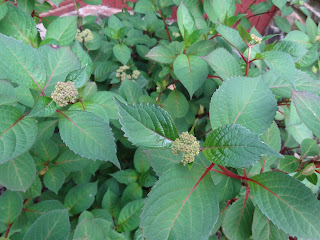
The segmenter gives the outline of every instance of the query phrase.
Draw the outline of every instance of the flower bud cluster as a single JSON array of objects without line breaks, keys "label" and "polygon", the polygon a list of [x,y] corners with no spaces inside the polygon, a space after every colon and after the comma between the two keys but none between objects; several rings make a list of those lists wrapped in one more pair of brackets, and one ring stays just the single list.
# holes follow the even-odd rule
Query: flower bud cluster
[{"label": "flower bud cluster", "polygon": [[75,102],[77,98],[78,92],[73,82],[69,81],[67,82],[57,82],[56,86],[55,87],[55,91],[51,94],[51,98],[56,102],[58,106],[64,107],[65,106],[69,103],[73,103]]},{"label": "flower bud cluster", "polygon": [[140,75],[140,71],[136,70],[133,70],[132,75],[126,73],[126,71],[130,69],[130,67],[126,65],[122,66],[120,66],[119,69],[116,70],[116,77],[121,79],[121,81],[124,81],[126,78],[130,80],[130,79],[134,79],[134,80],[138,79],[139,75]]},{"label": "flower bud cluster", "polygon": [[77,31],[77,33],[75,38],[80,42],[84,42],[82,41],[86,42],[92,40],[93,40],[93,35],[91,31],[92,30],[86,29],[85,29],[82,31],[81,32],[78,28]]},{"label": "flower bud cluster", "polygon": [[177,155],[180,152],[184,153],[183,154],[182,161],[185,167],[186,164],[194,162],[194,157],[199,154],[200,145],[196,138],[192,135],[187,132],[183,132],[180,136],[180,137],[176,139],[173,143],[172,150],[173,154]]},{"label": "flower bud cluster", "polygon": [[320,35],[316,36],[316,39],[314,39],[318,42],[320,42]]},{"label": "flower bud cluster", "polygon": [[262,38],[259,37],[254,34],[252,34],[250,35],[253,41],[257,44],[261,44],[262,42]]},{"label": "flower bud cluster", "polygon": [[177,37],[181,36],[180,33],[176,32],[173,32],[172,34],[175,38],[179,38]]}]

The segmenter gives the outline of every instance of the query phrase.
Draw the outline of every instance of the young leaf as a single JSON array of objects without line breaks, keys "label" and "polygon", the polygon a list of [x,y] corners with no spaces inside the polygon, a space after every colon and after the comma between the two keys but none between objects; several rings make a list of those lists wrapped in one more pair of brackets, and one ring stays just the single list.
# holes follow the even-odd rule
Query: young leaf
[{"label": "young leaf", "polygon": [[[22,43],[22,42],[10,37],[0,34],[0,77],[10,80],[20,85],[39,90],[43,88],[45,84],[46,80],[46,74],[44,64],[42,60],[38,51],[30,46]],[[10,62],[10,64],[6,63]]]},{"label": "young leaf", "polygon": [[77,17],[75,16],[63,16],[65,17],[60,17],[56,19],[48,26],[45,39],[54,39],[58,41],[60,46],[68,46],[74,41],[77,31]]},{"label": "young leaf", "polygon": [[113,53],[116,58],[124,65],[130,60],[131,56],[131,50],[126,45],[122,44],[116,44],[113,48]]},{"label": "young leaf", "polygon": [[223,1],[217,0],[205,0],[204,3],[204,9],[208,16],[210,20],[214,23],[220,22],[221,23],[225,20],[226,16],[231,17],[229,16],[233,16],[236,9],[235,1],[233,0],[227,0]]},{"label": "young leaf", "polygon": [[[185,38],[193,33],[196,29],[195,22],[193,17],[181,0],[177,13],[177,20],[179,29],[183,38]],[[185,31],[186,29],[186,33]]]},{"label": "young leaf", "polygon": [[23,239],[24,240],[44,239],[51,240],[64,240],[68,239],[69,234],[70,230],[70,224],[67,210],[54,210],[49,212],[48,212],[37,219],[32,225],[26,233]]},{"label": "young leaf", "polygon": [[289,173],[291,173],[296,172],[299,166],[300,162],[296,157],[290,155],[286,155],[285,158],[281,159],[280,160],[280,165],[279,169],[282,171]]},{"label": "young leaf", "polygon": [[207,61],[210,66],[216,73],[219,76],[224,80],[229,79],[227,78],[241,76],[242,72],[239,64],[235,57],[229,52],[226,49],[222,48],[218,48],[211,53],[207,56],[203,57],[203,59]]},{"label": "young leaf", "polygon": [[144,199],[138,199],[127,204],[121,209],[118,220],[118,230],[121,232],[129,232],[135,229],[139,226],[140,220],[139,216],[141,215]]},{"label": "young leaf", "polygon": [[228,209],[226,214],[224,218],[223,225],[222,224],[223,233],[230,239],[238,240],[247,239],[252,235],[252,230],[251,232],[254,210],[254,206],[249,197],[246,202],[245,197],[246,196],[242,196]]},{"label": "young leaf", "polygon": [[136,182],[138,178],[139,175],[138,174],[134,169],[127,169],[125,170],[121,170],[115,173],[111,174],[110,175],[114,177],[119,183],[125,184],[127,185],[133,182]]},{"label": "young leaf", "polygon": [[140,146],[155,148],[160,148],[167,147],[179,136],[176,128],[172,119],[168,113],[159,107],[155,105],[144,104],[136,105],[127,105],[117,101],[119,109],[120,122],[127,138],[135,145]]},{"label": "young leaf", "polygon": [[299,115],[302,120],[306,125],[313,133],[316,137],[320,138],[320,98],[317,96],[308,92],[302,91],[292,91],[292,96],[293,102]]},{"label": "young leaf", "polygon": [[[274,49],[272,50],[285,52],[291,55],[295,62],[296,62],[302,58],[307,52],[307,49],[302,45],[297,42],[289,41],[282,41],[275,45]],[[296,79],[296,82],[298,82],[298,79]],[[298,83],[295,84],[298,85]]]},{"label": "young leaf", "polygon": [[29,118],[25,118],[22,114],[17,108],[9,106],[4,105],[0,107],[0,164],[4,163],[17,157],[28,151],[30,147],[34,144],[38,133],[37,125],[34,119]]},{"label": "young leaf", "polygon": [[205,61],[197,56],[193,55],[189,56],[185,54],[180,54],[175,60],[173,64],[173,66],[174,72],[180,81],[188,91],[191,97],[198,88],[202,86],[206,79],[208,75],[209,71],[208,72],[208,67]]},{"label": "young leaf", "polygon": [[249,181],[249,185],[251,192],[254,197],[255,201],[260,209],[271,221],[285,232],[290,234],[299,238],[320,239],[320,216],[315,213],[320,211],[320,206],[318,201],[312,192],[302,183],[294,178],[279,172],[266,172],[261,174],[257,175],[252,178],[253,181]]},{"label": "young leaf", "polygon": [[150,164],[149,164],[147,155],[143,148],[139,147],[136,151],[134,155],[134,164],[135,168],[139,173],[143,173],[148,171],[150,168]]},{"label": "young leaf", "polygon": [[113,218],[117,218],[119,216],[120,208],[120,200],[117,195],[116,193],[115,193],[109,188],[103,197],[101,205],[102,205],[102,208],[107,210]]},{"label": "young leaf", "polygon": [[67,194],[64,201],[64,205],[68,208],[70,213],[72,214],[76,214],[81,212],[89,208],[92,204],[94,202],[95,196],[97,192],[97,182],[93,183],[87,183],[79,185],[76,186],[71,189]]},{"label": "young leaf", "polygon": [[59,121],[59,126],[60,134],[62,139],[71,150],[80,155],[87,158],[93,159],[97,159],[105,161],[110,161],[117,166],[120,167],[120,164],[117,159],[116,152],[116,148],[112,131],[108,124],[101,118],[92,113],[83,111],[66,111],[60,112]]},{"label": "young leaf", "polygon": [[203,147],[203,153],[206,158],[211,161],[215,163],[220,165],[233,167],[237,168],[248,167],[252,165],[260,159],[262,155],[274,156],[279,157],[283,156],[271,148],[266,144],[260,140],[258,136],[251,132],[247,129],[237,124],[233,125],[228,125],[220,127],[214,130],[207,138]]},{"label": "young leaf", "polygon": [[146,238],[161,239],[206,239],[208,238],[212,228],[216,222],[218,217],[218,202],[216,189],[209,175],[204,168],[194,164],[191,172],[187,167],[183,167],[181,163],[169,168],[152,189],[145,203],[141,217],[141,227]]},{"label": "young leaf", "polygon": [[7,224],[10,224],[15,221],[15,220],[21,212],[23,204],[23,200],[20,194],[16,192],[13,192],[9,190],[6,190],[0,197],[0,213],[1,211],[0,218],[0,222]]},{"label": "young leaf", "polygon": [[241,37],[238,31],[230,27],[220,24],[220,26],[219,24],[216,30],[228,43],[239,51],[242,52],[246,49],[247,49],[247,46],[245,42]]},{"label": "young leaf", "polygon": [[61,188],[65,180],[65,175],[62,169],[54,166],[54,167],[48,169],[45,174],[43,180],[46,187],[50,190],[57,194],[58,194],[59,189]]},{"label": "young leaf", "polygon": [[247,128],[257,134],[263,133],[271,124],[277,110],[277,103],[273,94],[264,83],[261,78],[235,77],[237,78],[232,78],[223,83],[221,87],[213,94],[210,105],[210,117],[211,125],[213,129],[229,124],[239,124]]},{"label": "young leaf", "polygon": [[13,191],[26,191],[31,185],[35,178],[36,174],[36,168],[32,157],[27,151],[26,153],[10,161],[0,165],[0,184],[9,189]]},{"label": "young leaf", "polygon": [[57,106],[55,102],[51,98],[44,96],[43,96],[39,98],[38,99],[27,116],[28,117],[48,117],[55,113],[57,108]]}]

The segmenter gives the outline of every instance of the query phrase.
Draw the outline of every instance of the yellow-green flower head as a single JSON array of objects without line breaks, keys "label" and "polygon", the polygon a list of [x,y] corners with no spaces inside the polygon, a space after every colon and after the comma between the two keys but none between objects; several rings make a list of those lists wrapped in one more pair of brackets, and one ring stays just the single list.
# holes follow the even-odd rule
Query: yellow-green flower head
[{"label": "yellow-green flower head", "polygon": [[77,28],[76,40],[78,40],[80,42],[86,41],[85,42],[93,40],[93,35],[91,31],[92,30],[86,29],[85,28],[82,32],[78,29]]},{"label": "yellow-green flower head", "polygon": [[183,152],[182,160],[181,162],[185,165],[189,163],[195,162],[194,161],[194,157],[199,154],[200,145],[196,138],[192,135],[187,132],[183,132],[180,136],[180,137],[176,139],[173,143],[172,150],[173,154],[177,155],[179,152]]},{"label": "yellow-green flower head", "polygon": [[252,34],[250,35],[253,41],[257,44],[257,43],[260,44],[262,43],[262,38],[259,37],[254,34]]},{"label": "yellow-green flower head", "polygon": [[56,86],[55,87],[55,91],[51,94],[51,98],[56,102],[58,106],[64,107],[65,106],[69,104],[67,103],[73,103],[75,102],[77,98],[78,92],[73,82],[69,81],[67,82],[57,82]]}]

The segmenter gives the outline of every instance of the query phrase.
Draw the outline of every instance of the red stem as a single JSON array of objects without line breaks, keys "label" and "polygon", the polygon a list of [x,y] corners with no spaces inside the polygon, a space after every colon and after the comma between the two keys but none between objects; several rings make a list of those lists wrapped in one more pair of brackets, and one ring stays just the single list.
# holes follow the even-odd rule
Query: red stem
[{"label": "red stem", "polygon": [[209,39],[210,40],[214,39],[215,37],[219,37],[221,35],[218,33],[216,34]]},{"label": "red stem", "polygon": [[246,65],[247,63],[246,68],[246,75],[244,76],[248,77],[250,64],[250,59],[251,51],[251,47],[249,44],[248,53],[248,57],[246,61]]},{"label": "red stem", "polygon": [[215,79],[213,78],[218,79],[220,79],[222,81],[224,80],[222,78],[218,76],[208,75],[207,78],[210,79]]},{"label": "red stem", "polygon": [[160,9],[159,13],[162,19],[165,26],[166,31],[168,35],[169,41],[172,42],[172,41],[169,31],[167,24],[163,15]]},{"label": "red stem", "polygon": [[12,225],[9,223],[8,222],[8,226],[4,236],[6,238],[8,238],[9,233]]}]

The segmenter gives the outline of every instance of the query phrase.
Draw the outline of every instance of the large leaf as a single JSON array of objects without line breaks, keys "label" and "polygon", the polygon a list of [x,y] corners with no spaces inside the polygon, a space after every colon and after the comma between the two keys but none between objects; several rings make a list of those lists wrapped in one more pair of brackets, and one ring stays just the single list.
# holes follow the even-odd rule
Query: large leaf
[{"label": "large leaf", "polygon": [[16,192],[13,192],[9,190],[6,190],[0,197],[0,213],[1,211],[0,218],[0,222],[7,224],[10,224],[15,221],[15,220],[21,212],[23,204],[23,200],[20,194]]},{"label": "large leaf", "polygon": [[227,80],[213,95],[210,105],[210,121],[213,129],[229,124],[239,124],[247,128],[257,134],[263,133],[271,124],[277,109],[277,103],[274,96],[262,80],[261,78],[256,78],[238,77]]},{"label": "large leaf", "polygon": [[222,226],[224,234],[230,239],[237,240],[244,240],[249,239],[252,233],[251,232],[253,218],[254,210],[254,205],[250,199],[245,200],[245,196],[240,197],[227,211],[226,215],[224,218],[223,224]]},{"label": "large leaf", "polygon": [[266,172],[261,174],[257,175],[252,178],[255,182],[249,181],[249,186],[256,203],[262,212],[276,225],[284,231],[296,237],[308,239],[320,239],[320,214],[314,214],[320,211],[320,207],[319,202],[313,193],[302,183],[294,178],[279,172]]},{"label": "large leaf", "polygon": [[126,137],[134,144],[140,146],[155,148],[160,148],[167,147],[178,137],[178,133],[173,121],[166,111],[155,105],[144,104],[136,105],[128,105],[118,102],[120,121],[121,125]]},{"label": "large leaf", "polygon": [[199,87],[201,87],[207,78],[209,71],[208,72],[208,67],[205,61],[199,57],[197,56],[191,55],[189,56],[185,54],[180,54],[175,60],[173,64],[173,66],[174,72],[180,81],[188,91],[190,95],[191,98],[193,94]]},{"label": "large leaf", "polygon": [[4,164],[0,164],[0,184],[9,189],[15,191],[26,191],[31,185],[35,178],[36,174],[36,168],[32,157],[27,151],[26,153]]},{"label": "large leaf", "polygon": [[235,2],[234,0],[227,0],[223,1],[217,0],[205,0],[204,3],[204,9],[208,16],[211,21],[215,23],[220,22],[220,23],[224,21],[227,15],[228,18],[229,17],[233,16],[236,9]]},{"label": "large leaf", "polygon": [[84,157],[92,159],[96,159],[106,161],[110,161],[120,168],[120,165],[117,159],[116,152],[116,148],[114,140],[113,134],[109,125],[103,119],[92,113],[83,111],[66,111],[60,112],[59,121],[59,126],[60,134],[62,139],[71,150],[80,155]]},{"label": "large leaf", "polygon": [[139,226],[140,221],[139,217],[142,211],[142,210],[144,199],[139,199],[134,201],[130,202],[123,207],[120,212],[118,222],[118,230],[121,231],[129,232],[135,229]]},{"label": "large leaf", "polygon": [[175,58],[176,58],[175,53],[171,48],[164,46],[160,46],[157,46],[151,49],[145,56],[146,57],[152,60],[160,63],[169,64],[173,62],[174,62]]},{"label": "large leaf", "polygon": [[53,210],[43,215],[36,220],[29,229],[25,235],[23,239],[24,240],[46,239],[47,240],[67,240],[70,230],[70,226],[68,214],[67,210]]},{"label": "large leaf", "polygon": [[153,187],[145,203],[141,217],[142,221],[140,226],[143,230],[144,236],[148,239],[208,239],[210,233],[212,228],[216,222],[218,217],[218,199],[214,184],[208,174],[201,179],[206,169],[194,164],[191,172],[187,167],[183,167],[182,164],[177,164],[168,170]]},{"label": "large leaf", "polygon": [[299,115],[302,120],[306,125],[314,134],[316,137],[320,138],[320,99],[319,97],[308,92],[303,91],[299,92],[300,91],[292,91],[292,96],[294,104]]},{"label": "large leaf", "polygon": [[12,36],[18,40],[22,40],[23,41],[27,44],[29,44],[33,47],[37,47],[38,43],[38,31],[35,23],[31,16],[19,8],[14,6],[11,4],[7,4],[8,8],[8,12],[6,16],[0,21],[0,33],[4,34],[8,36]]},{"label": "large leaf", "polygon": [[70,190],[69,191],[66,196],[64,201],[64,205],[68,208],[71,214],[76,214],[81,212],[89,208],[92,204],[94,202],[95,196],[97,192],[97,182],[93,183],[87,183],[75,186]]},{"label": "large leaf", "polygon": [[46,74],[44,64],[37,50],[33,48],[29,45],[27,45],[11,37],[0,34],[0,77],[9,79],[14,82],[20,85],[35,89],[41,89],[44,87],[46,80]]},{"label": "large leaf", "polygon": [[226,49],[222,48],[218,48],[212,52],[208,55],[204,57],[203,58],[207,61],[210,66],[216,73],[219,76],[224,80],[225,80],[231,77],[237,77],[242,75],[242,72],[239,64],[236,58],[229,52]]},{"label": "large leaf", "polygon": [[62,47],[50,45],[46,45],[39,48],[39,50],[43,60],[47,74],[47,80],[44,88],[46,94],[49,95],[53,91],[55,86],[57,82],[64,82],[66,78],[69,73],[80,68],[80,62],[76,55],[71,51],[69,47]]},{"label": "large leaf", "polygon": [[46,39],[54,39],[58,41],[60,46],[68,46],[74,41],[77,31],[77,17],[75,16],[63,16],[65,17],[60,17],[56,19],[48,26],[46,34]]},{"label": "large leaf", "polygon": [[220,165],[233,167],[237,168],[248,167],[252,165],[260,159],[262,155],[281,157],[282,155],[277,152],[270,147],[259,139],[259,137],[254,134],[247,129],[237,124],[232,125],[228,125],[220,127],[214,130],[207,138],[203,147],[203,153],[207,159],[215,163]]},{"label": "large leaf", "polygon": [[288,239],[288,235],[276,226],[263,214],[259,208],[256,208],[254,212],[252,228],[252,232],[253,238],[255,240],[286,240]]},{"label": "large leaf", "polygon": [[35,120],[30,118],[25,118],[22,114],[17,108],[4,105],[0,107],[0,164],[4,163],[17,157],[21,155],[27,151],[34,143],[36,139],[38,132],[37,124]]}]

